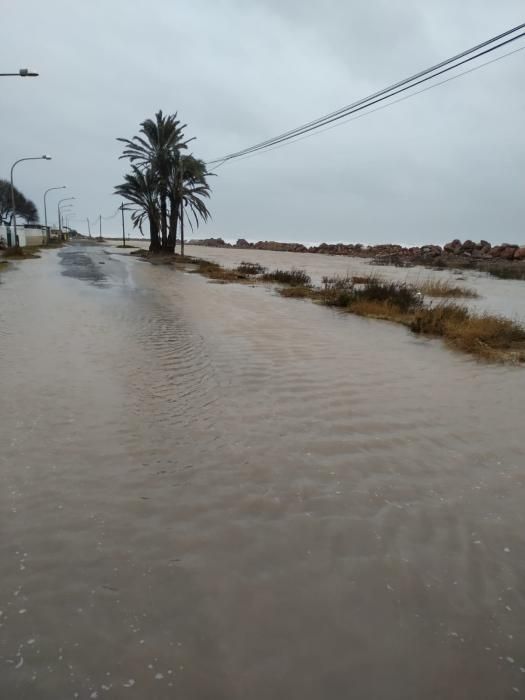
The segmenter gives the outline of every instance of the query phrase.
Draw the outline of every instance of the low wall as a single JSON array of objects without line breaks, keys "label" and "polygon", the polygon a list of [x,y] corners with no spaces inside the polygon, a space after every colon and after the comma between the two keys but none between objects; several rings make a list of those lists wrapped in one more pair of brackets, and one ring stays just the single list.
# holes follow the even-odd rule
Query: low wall
[{"label": "low wall", "polygon": [[[17,234],[20,246],[39,246],[45,243],[46,238],[45,235],[45,231],[39,228],[26,228],[17,226]],[[0,225],[0,240],[7,246],[8,236],[8,231],[13,232],[12,228],[4,225]]]}]

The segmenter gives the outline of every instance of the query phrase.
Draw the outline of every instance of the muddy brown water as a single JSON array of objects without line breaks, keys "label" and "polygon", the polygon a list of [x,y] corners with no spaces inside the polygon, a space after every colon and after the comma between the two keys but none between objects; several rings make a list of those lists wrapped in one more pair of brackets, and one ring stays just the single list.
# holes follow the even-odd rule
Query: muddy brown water
[{"label": "muddy brown water", "polygon": [[0,698],[8,700],[80,698],[222,699],[495,700],[525,695],[525,469],[524,446],[525,369],[482,365],[393,325],[345,315],[305,302],[279,298],[270,288],[209,284],[204,278],[126,258],[113,249],[73,246],[24,263],[1,276],[0,295]]}]

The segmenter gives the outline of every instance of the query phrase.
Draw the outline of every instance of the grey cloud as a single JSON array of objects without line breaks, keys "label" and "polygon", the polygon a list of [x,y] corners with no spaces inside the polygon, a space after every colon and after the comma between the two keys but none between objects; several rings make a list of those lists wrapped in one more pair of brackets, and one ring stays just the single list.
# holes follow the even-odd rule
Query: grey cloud
[{"label": "grey cloud", "polygon": [[[50,151],[55,159],[50,163],[21,164],[16,172],[16,184],[40,206],[44,188],[64,183],[77,198],[75,213],[81,219],[111,214],[119,204],[111,192],[125,170],[116,136],[133,136],[142,120],[160,109],[178,112],[190,135],[198,137],[192,151],[209,159],[249,145],[339,107],[523,20],[522,0],[504,0],[499,3],[448,0],[367,2],[276,0],[240,3],[229,0],[103,2],[71,3],[60,0],[29,0],[7,7],[2,58],[6,69],[30,65],[42,73],[36,80],[2,79],[3,107],[0,114],[4,178],[15,158]],[[371,115],[281,149],[221,167],[213,183],[212,222],[201,229],[202,235],[290,240],[438,242],[453,236],[522,241],[523,202],[521,174],[525,157],[522,128],[525,97],[521,88],[525,51],[469,75]],[[107,223],[108,232],[118,234],[118,219]]]}]

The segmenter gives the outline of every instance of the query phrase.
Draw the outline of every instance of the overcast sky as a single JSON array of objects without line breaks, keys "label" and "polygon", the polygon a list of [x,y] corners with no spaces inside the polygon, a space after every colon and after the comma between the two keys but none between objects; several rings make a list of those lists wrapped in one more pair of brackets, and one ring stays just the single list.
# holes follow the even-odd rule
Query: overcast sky
[{"label": "overcast sky", "polygon": [[[177,113],[188,126],[185,134],[196,137],[193,154],[209,160],[252,144],[354,101],[525,20],[523,0],[297,0],[35,0],[2,0],[1,73],[27,66],[41,73],[34,79],[2,78],[0,177],[8,178],[11,162],[21,157],[49,153],[54,159],[17,165],[15,184],[43,210],[42,195],[46,187],[67,184],[67,196],[75,196],[75,226],[86,233],[85,217],[111,216],[120,202],[111,194],[125,169],[116,137],[137,134],[140,122],[160,109]],[[280,149],[221,167],[213,181],[212,222],[199,230],[198,237],[219,235],[227,239],[419,243],[443,242],[454,237],[525,242],[525,100],[525,50],[464,77],[366,117]],[[104,221],[102,232],[120,234],[119,218]],[[57,192],[47,196],[55,222]],[[506,50],[525,46],[523,38]]]}]

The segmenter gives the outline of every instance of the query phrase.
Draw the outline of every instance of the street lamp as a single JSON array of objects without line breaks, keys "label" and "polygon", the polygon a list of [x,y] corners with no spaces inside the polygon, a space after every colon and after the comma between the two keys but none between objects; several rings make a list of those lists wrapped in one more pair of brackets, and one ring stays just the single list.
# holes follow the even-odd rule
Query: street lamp
[{"label": "street lamp", "polygon": [[8,77],[12,76],[21,77],[37,77],[39,74],[26,68],[22,68],[16,73],[0,73],[0,77]]},{"label": "street lamp", "polygon": [[50,191],[62,189],[66,188],[65,184],[64,186],[52,187],[47,189],[44,194],[44,208],[45,220],[46,238],[48,243],[49,243],[50,237],[50,233],[48,229],[47,220],[46,195],[50,192]]},{"label": "street lamp", "polygon": [[61,224],[61,228],[63,229],[66,227],[64,223],[65,220],[67,223],[67,219],[73,212],[73,205],[65,205],[60,208]]},{"label": "street lamp", "polygon": [[73,200],[76,198],[73,196],[71,197],[64,198],[60,200],[59,201],[57,206],[58,216],[58,220],[59,232],[62,233],[61,220],[61,206],[62,202],[69,201],[69,200]]},{"label": "street lamp", "polygon": [[17,246],[17,235],[16,220],[15,199],[13,177],[13,171],[16,165],[21,162],[31,160],[51,160],[51,156],[43,155],[38,157],[30,157],[22,158],[16,161],[12,165],[10,174],[11,192],[12,213],[14,233],[14,245]]}]

